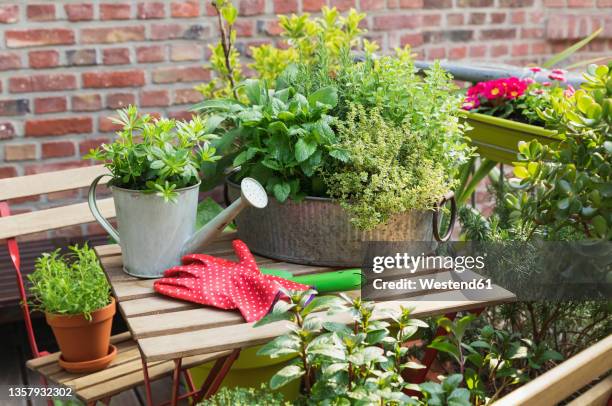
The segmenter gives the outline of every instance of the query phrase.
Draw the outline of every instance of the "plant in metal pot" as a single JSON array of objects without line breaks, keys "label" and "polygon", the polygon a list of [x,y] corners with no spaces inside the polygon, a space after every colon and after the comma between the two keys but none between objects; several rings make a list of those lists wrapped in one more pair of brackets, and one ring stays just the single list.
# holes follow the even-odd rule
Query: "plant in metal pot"
[{"label": "plant in metal pot", "polygon": [[115,312],[115,302],[110,293],[110,288],[94,251],[86,245],[69,246],[69,253],[63,254],[58,250],[44,254],[36,260],[35,271],[29,275],[32,310],[45,312],[47,323],[51,326],[61,351],[60,365],[69,370],[79,372],[91,371],[104,368],[114,357],[116,350],[110,343],[110,336],[113,316]]},{"label": "plant in metal pot", "polygon": [[[463,127],[459,120],[461,100],[449,75],[436,65],[422,76],[418,75],[409,50],[399,50],[396,55],[376,58],[369,52],[363,61],[354,61],[348,48],[343,49],[337,65],[332,62],[328,51],[322,47],[311,62],[289,65],[272,86],[263,80],[247,80],[240,86],[248,101],[243,103],[234,99],[206,100],[194,108],[222,123],[222,133],[215,143],[224,159],[205,166],[204,171],[209,179],[221,179],[227,167],[236,169],[234,180],[249,176],[259,180],[276,199],[255,218],[248,216],[248,211],[237,219],[239,234],[255,252],[274,257],[337,266],[357,266],[361,256],[361,242],[370,238],[369,231],[381,232],[379,240],[390,240],[413,233],[412,240],[427,241],[432,239],[433,212],[438,202],[452,190],[458,167],[469,158],[472,151],[463,135]],[[283,224],[296,223],[296,216],[301,219],[289,236],[282,234],[289,228]],[[386,150],[387,155],[377,158],[370,147]],[[274,241],[282,241],[287,247],[265,245]],[[388,140],[375,134],[380,131],[393,138]],[[257,230],[258,236],[248,236],[249,230]],[[368,200],[376,203],[362,211]],[[260,225],[246,225],[249,219]],[[339,244],[343,244],[344,253],[339,253]],[[302,210],[307,218],[294,212]],[[310,242],[301,244],[298,237]],[[385,178],[391,173],[393,180]]]},{"label": "plant in metal pot", "polygon": [[191,247],[195,230],[201,167],[204,162],[213,162],[218,159],[215,148],[210,145],[219,122],[205,117],[194,117],[188,123],[164,118],[157,119],[147,114],[140,115],[136,107],[130,106],[118,112],[118,117],[111,119],[121,127],[114,141],[91,151],[85,158],[104,162],[110,173],[111,179],[110,183],[118,220],[119,232],[102,216],[95,200],[96,187],[104,174],[93,181],[89,195],[89,205],[96,219],[115,240],[121,244],[126,271],[134,276],[149,277],[159,277],[165,269],[178,264],[185,247]]}]

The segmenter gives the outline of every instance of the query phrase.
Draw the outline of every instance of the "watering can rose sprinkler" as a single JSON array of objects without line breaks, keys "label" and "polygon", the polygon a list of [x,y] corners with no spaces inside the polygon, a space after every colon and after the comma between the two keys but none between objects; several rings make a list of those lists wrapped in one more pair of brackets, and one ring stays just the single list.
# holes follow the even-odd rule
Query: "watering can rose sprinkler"
[{"label": "watering can rose sprinkler", "polygon": [[166,269],[180,264],[182,255],[197,252],[214,240],[243,209],[250,206],[261,209],[267,206],[268,200],[267,193],[260,183],[251,178],[244,178],[241,183],[241,197],[234,202],[198,231],[195,230],[199,189],[199,184],[176,190],[178,194],[176,202],[166,202],[159,196],[141,191],[125,189],[112,185],[110,187],[113,196],[118,226],[118,231],[102,216],[96,203],[96,188],[102,177],[111,175],[101,175],[94,180],[89,188],[88,199],[89,207],[95,219],[121,247],[125,273],[140,278],[160,278]]}]

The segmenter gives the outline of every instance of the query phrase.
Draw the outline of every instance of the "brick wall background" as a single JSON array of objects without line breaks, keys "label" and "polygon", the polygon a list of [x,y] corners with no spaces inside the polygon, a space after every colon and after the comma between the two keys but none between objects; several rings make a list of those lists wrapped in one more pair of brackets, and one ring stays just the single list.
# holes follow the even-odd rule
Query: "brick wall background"
[{"label": "brick wall background", "polygon": [[[0,178],[23,175],[89,164],[80,159],[90,148],[110,139],[115,128],[107,119],[113,110],[132,103],[149,112],[159,112],[175,117],[187,117],[186,109],[201,98],[192,86],[209,78],[211,73],[202,67],[207,59],[207,43],[215,41],[216,25],[208,1],[4,1],[0,2]],[[409,43],[425,59],[445,58],[459,60],[507,62],[518,64],[537,63],[602,25],[606,26],[604,34],[578,57],[587,59],[612,53],[612,0],[234,0],[240,11],[238,29],[240,50],[246,51],[249,46],[279,40],[275,14],[298,12],[316,13],[324,4],[344,10],[354,7],[368,14],[365,24],[371,38],[377,40],[386,50]],[[39,199],[15,202],[20,210],[51,204],[54,200],[81,199],[81,194],[60,194]]]}]

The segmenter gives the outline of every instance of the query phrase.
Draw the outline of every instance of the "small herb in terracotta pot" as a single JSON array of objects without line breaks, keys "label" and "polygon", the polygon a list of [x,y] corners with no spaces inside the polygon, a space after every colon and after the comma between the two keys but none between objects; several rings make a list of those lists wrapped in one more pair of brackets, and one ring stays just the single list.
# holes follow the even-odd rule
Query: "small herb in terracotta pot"
[{"label": "small herb in terracotta pot", "polygon": [[59,249],[53,252],[44,254],[36,261],[35,272],[28,276],[31,283],[30,291],[33,297],[32,308],[45,313],[46,320],[52,329],[61,352],[59,365],[70,372],[79,373],[93,372],[105,368],[115,356],[117,350],[110,342],[112,322],[116,309],[115,302],[110,293],[110,288],[94,251],[86,245],[80,246],[76,245],[69,247],[68,254],[61,254]]},{"label": "small herb in terracotta pot", "polygon": [[70,315],[83,314],[87,319],[91,319],[91,313],[110,304],[110,287],[104,274],[94,251],[86,244],[82,246],[76,245],[69,247],[69,254],[62,255],[59,249],[50,253],[46,253],[36,260],[35,272],[27,276],[32,284],[30,291],[33,296],[32,304],[33,309],[47,313]]}]

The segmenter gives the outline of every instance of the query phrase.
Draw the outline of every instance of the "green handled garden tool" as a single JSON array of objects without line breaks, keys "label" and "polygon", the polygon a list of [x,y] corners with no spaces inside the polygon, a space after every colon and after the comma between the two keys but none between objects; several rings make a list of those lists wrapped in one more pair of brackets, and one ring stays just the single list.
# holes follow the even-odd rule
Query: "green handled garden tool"
[{"label": "green handled garden tool", "polygon": [[345,291],[359,289],[362,282],[362,273],[360,269],[356,268],[308,275],[294,276],[287,270],[277,269],[261,268],[260,271],[264,274],[278,276],[302,284],[312,286],[320,293]]}]

